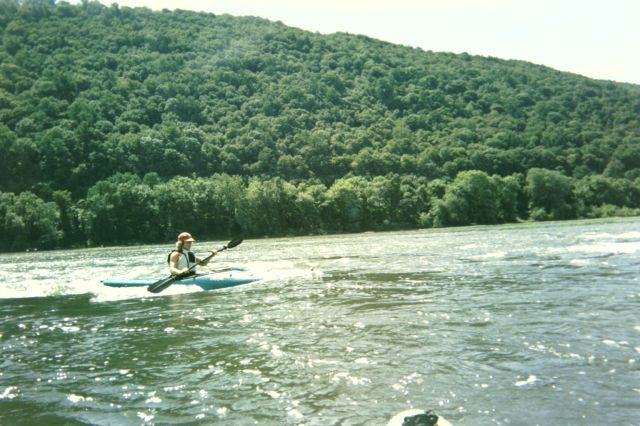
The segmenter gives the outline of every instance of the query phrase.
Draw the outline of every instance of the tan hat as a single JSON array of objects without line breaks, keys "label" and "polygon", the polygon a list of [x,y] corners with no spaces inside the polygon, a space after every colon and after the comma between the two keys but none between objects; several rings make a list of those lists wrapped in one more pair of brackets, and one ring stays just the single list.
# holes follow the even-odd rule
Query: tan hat
[{"label": "tan hat", "polygon": [[186,242],[192,242],[196,241],[189,232],[183,232],[179,234],[177,238],[179,241]]}]

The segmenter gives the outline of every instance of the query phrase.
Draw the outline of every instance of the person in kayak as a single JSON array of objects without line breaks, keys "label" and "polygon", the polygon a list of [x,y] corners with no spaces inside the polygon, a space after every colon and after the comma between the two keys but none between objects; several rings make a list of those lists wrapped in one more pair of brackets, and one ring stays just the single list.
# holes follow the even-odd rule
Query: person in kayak
[{"label": "person in kayak", "polygon": [[[192,245],[195,240],[189,232],[183,232],[178,235],[175,249],[168,255],[168,261],[171,275],[191,274],[195,274],[195,269],[196,265],[200,266],[204,266],[208,264],[211,258],[210,256],[203,260],[195,256],[195,255],[191,250]],[[212,255],[216,255],[216,252],[212,250]]]}]

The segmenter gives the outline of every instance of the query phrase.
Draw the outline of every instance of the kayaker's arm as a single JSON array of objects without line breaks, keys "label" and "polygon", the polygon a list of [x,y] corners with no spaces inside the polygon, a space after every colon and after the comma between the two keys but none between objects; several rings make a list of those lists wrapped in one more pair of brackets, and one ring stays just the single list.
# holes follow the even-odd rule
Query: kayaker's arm
[{"label": "kayaker's arm", "polygon": [[212,250],[210,255],[205,258],[206,259],[201,259],[196,257],[196,261],[198,266],[206,266],[213,257],[214,256],[218,253],[216,252],[218,251]]}]

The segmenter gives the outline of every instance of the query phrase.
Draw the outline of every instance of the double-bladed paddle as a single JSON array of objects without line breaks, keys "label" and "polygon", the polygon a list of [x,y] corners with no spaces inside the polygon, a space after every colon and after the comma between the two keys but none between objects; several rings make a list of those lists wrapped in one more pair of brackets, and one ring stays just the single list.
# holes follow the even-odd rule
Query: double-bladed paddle
[{"label": "double-bladed paddle", "polygon": [[[191,275],[193,269],[196,267],[197,263],[190,267],[188,271],[181,274],[176,275],[172,275],[166,278],[164,278],[148,286],[147,289],[150,292],[154,293],[158,293],[162,291],[168,287],[176,281],[187,277]],[[210,255],[201,261],[200,263],[204,263],[210,259],[218,253],[227,249],[233,248],[239,245],[244,240],[240,239],[234,239],[220,249],[214,252]]]}]

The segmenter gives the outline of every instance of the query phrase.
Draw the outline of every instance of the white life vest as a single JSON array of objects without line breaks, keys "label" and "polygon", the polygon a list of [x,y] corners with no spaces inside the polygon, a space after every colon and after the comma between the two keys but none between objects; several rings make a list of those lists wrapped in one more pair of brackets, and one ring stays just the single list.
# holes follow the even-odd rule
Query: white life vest
[{"label": "white life vest", "polygon": [[[195,254],[192,252],[184,249],[180,252],[180,256],[178,259],[177,265],[177,269],[181,270],[185,268],[189,269],[193,272],[195,272],[196,258]],[[173,254],[177,250],[173,250],[168,257],[168,263],[170,263],[170,259]]]}]

